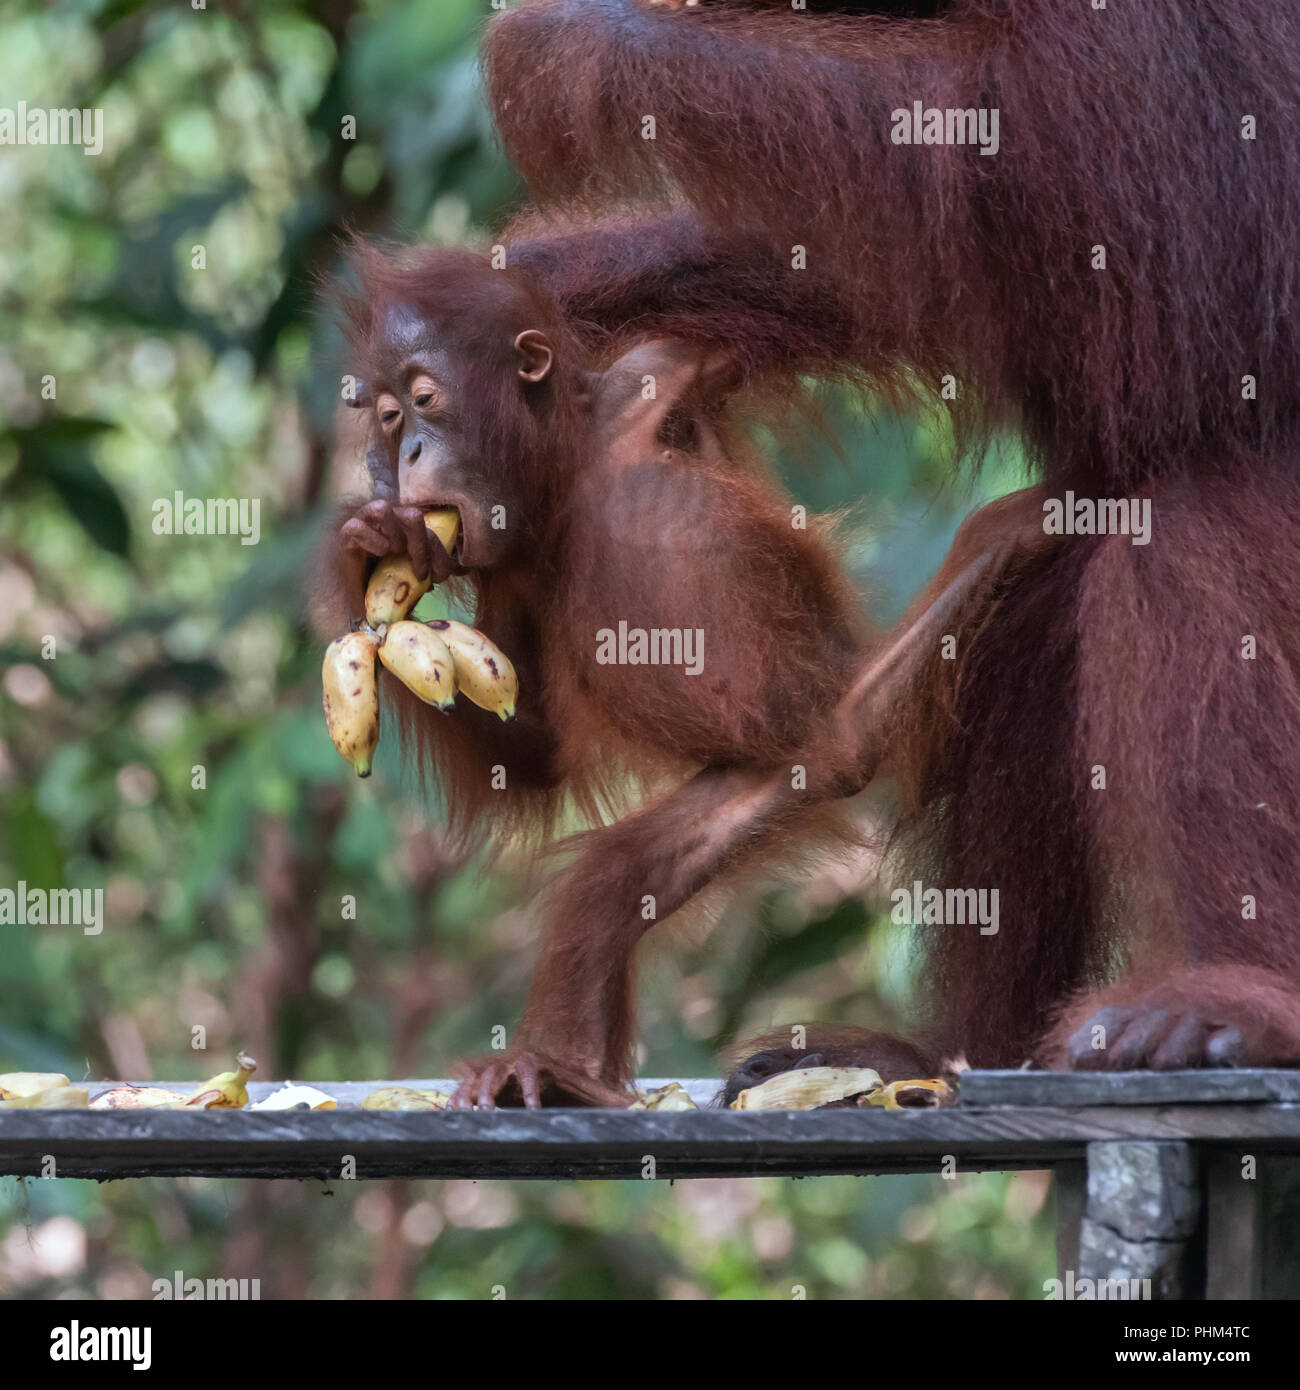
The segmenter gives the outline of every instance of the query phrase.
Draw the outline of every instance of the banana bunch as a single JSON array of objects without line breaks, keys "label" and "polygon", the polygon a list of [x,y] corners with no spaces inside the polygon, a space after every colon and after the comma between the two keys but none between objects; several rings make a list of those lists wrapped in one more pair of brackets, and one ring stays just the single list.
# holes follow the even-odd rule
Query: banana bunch
[{"label": "banana bunch", "polygon": [[[407,617],[430,586],[428,580],[418,580],[406,555],[392,555],[381,560],[370,578],[365,597],[366,625],[335,640],[326,650],[322,671],[326,722],[335,747],[363,778],[370,775],[379,733],[377,660],[427,704],[449,713],[459,691],[475,704],[507,720],[514,718],[518,689],[517,676],[510,661],[482,632],[448,619],[424,623]],[[449,552],[455,543],[460,523],[456,508],[440,508],[426,512],[425,525]]]}]

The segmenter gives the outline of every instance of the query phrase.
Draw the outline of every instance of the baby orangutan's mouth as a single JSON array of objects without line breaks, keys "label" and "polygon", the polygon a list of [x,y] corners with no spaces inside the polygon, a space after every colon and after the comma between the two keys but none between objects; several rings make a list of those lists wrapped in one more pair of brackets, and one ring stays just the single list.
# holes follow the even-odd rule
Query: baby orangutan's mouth
[{"label": "baby orangutan's mouth", "polygon": [[431,536],[437,539],[450,556],[458,573],[465,573],[469,567],[467,552],[471,547],[467,544],[465,519],[467,511],[458,503],[447,498],[408,500],[405,505],[418,508],[424,515],[426,526]]}]

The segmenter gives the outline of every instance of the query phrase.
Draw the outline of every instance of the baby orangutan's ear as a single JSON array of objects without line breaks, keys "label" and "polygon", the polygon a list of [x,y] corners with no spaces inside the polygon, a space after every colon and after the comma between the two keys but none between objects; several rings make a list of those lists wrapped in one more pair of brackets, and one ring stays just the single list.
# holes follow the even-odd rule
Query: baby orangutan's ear
[{"label": "baby orangutan's ear", "polygon": [[522,379],[531,383],[538,383],[545,379],[553,366],[555,354],[548,337],[539,330],[524,330],[514,339],[514,347],[520,358],[518,373]]}]

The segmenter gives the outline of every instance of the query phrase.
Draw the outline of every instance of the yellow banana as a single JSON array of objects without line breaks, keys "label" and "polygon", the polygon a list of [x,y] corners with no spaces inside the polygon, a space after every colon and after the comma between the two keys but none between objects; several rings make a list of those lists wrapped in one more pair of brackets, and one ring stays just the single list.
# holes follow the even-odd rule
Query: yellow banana
[{"label": "yellow banana", "polygon": [[[372,574],[367,587],[365,599],[366,621],[374,629],[406,619],[431,586],[430,579],[418,580],[407,555],[394,554],[381,559]],[[459,513],[455,507],[432,509],[425,513],[425,525],[449,553],[455,543],[459,530]]]},{"label": "yellow banana", "polygon": [[201,1084],[185,1101],[185,1107],[195,1109],[226,1108],[240,1108],[247,1105],[249,1100],[246,1084],[258,1064],[241,1051],[237,1056],[238,1070],[220,1073]]},{"label": "yellow banana", "polygon": [[497,714],[503,720],[514,718],[518,689],[518,678],[511,662],[489,639],[475,629],[451,620],[436,620],[427,624],[442,640],[450,650],[454,660],[457,687],[477,706]]},{"label": "yellow banana", "polygon": [[426,512],[424,518],[426,527],[440,542],[445,550],[450,553],[459,533],[459,514],[456,507],[434,508]]},{"label": "yellow banana", "polygon": [[366,621],[373,629],[405,619],[430,586],[430,581],[417,579],[408,556],[395,554],[380,559],[368,583],[365,598]]},{"label": "yellow banana", "polygon": [[398,621],[388,628],[379,652],[380,661],[419,698],[445,712],[449,712],[454,705],[457,687],[456,668],[452,654],[443,640],[426,625],[416,621]]},{"label": "yellow banana", "polygon": [[360,631],[337,638],[326,650],[322,672],[324,692],[323,704],[330,735],[341,756],[355,767],[359,777],[369,777],[379,731],[379,706],[376,682],[375,659],[381,639],[374,633]]}]

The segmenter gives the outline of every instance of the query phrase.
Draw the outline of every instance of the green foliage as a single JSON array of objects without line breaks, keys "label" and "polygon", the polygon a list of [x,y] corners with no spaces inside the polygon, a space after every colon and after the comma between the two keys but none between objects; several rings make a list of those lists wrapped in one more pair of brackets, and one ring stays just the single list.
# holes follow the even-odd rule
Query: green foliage
[{"label": "green foliage", "polygon": [[[329,507],[337,370],[331,326],[316,316],[315,285],[335,271],[344,227],[410,239],[482,234],[520,194],[489,131],[473,50],[486,5],[471,0],[165,7],[124,0],[57,0],[46,6],[0,3],[0,86],[9,101],[104,110],[104,151],[12,146],[0,162],[0,885],[103,887],[108,926],[96,937],[68,927],[0,928],[0,1069],[61,1069],[73,1076],[191,1079],[223,1069],[245,1043],[270,1075],[314,1080],[437,1074],[517,1017],[531,948],[522,863],[463,863],[445,842],[439,804],[416,787],[399,749],[383,743],[376,777],[358,785],[330,747],[320,715],[319,646],[305,629],[303,595],[314,538]],[[0,1294],[149,1296],[154,1277],[242,1274],[263,1279],[263,1295],[485,1297],[499,1283],[513,1296],[791,1298],[796,1285],[815,1297],[1034,1296],[1050,1262],[1041,1177],[622,1184],[334,1184],[28,1182],[0,1187]],[[862,897],[825,901],[790,894],[737,904],[705,945],[677,937],[649,969],[645,1073],[711,1073],[716,1042],[796,1014],[890,1022],[907,969]],[[819,444],[784,462],[793,489],[818,510],[858,509],[853,561],[884,620],[939,562],[956,520],[978,495],[1015,478],[1015,452],[970,488],[950,486],[951,443],[933,421],[873,420],[839,406],[831,430],[849,442],[839,463]],[[154,521],[175,495],[260,500],[260,538],[159,534]]]}]

